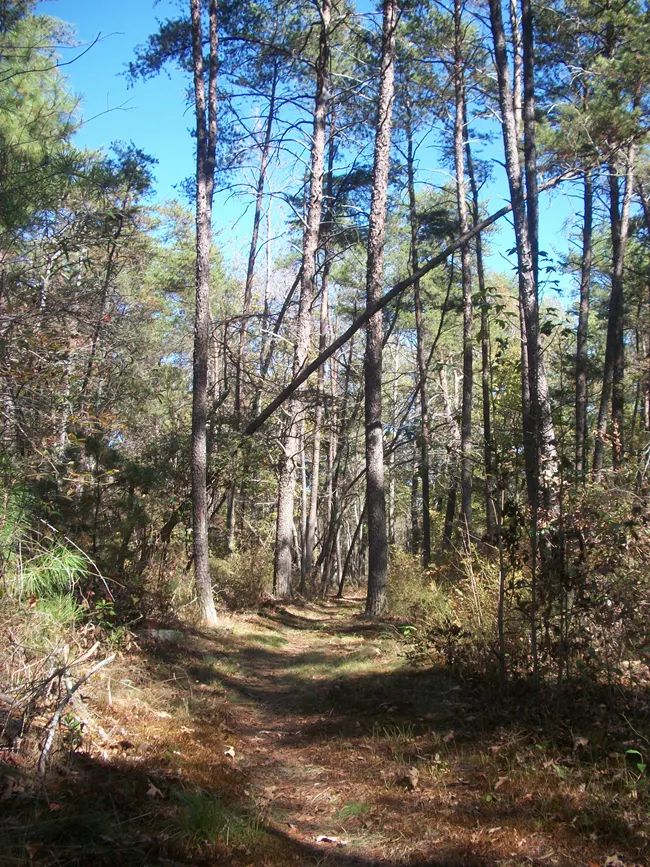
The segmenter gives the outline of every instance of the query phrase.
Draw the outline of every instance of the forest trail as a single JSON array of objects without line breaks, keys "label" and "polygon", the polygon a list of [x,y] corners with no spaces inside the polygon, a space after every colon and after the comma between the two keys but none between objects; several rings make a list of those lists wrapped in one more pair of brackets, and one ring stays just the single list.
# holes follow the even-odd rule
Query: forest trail
[{"label": "forest trail", "polygon": [[412,665],[404,654],[406,647],[399,624],[370,622],[361,618],[361,599],[268,606],[254,615],[234,615],[218,631],[168,630],[140,634],[135,645],[85,699],[95,718],[88,721],[84,745],[49,777],[45,802],[15,788],[13,824],[0,825],[0,849],[19,853],[14,832],[22,828],[24,852],[6,864],[71,865],[226,865],[234,867],[305,865],[340,867],[425,867],[547,867],[626,867],[646,863],[641,856],[648,843],[614,822],[602,792],[590,793],[595,770],[576,753],[575,733],[545,730],[525,714],[525,697],[487,703],[485,685],[461,682],[445,670]]},{"label": "forest trail", "polygon": [[234,864],[409,865],[481,867],[485,865],[600,865],[619,848],[603,848],[596,822],[581,830],[586,786],[568,776],[554,744],[526,724],[516,701],[504,718],[499,707],[483,707],[484,693],[451,677],[447,671],[410,666],[400,628],[390,623],[371,623],[361,618],[361,599],[268,607],[259,615],[235,618],[228,639],[202,639],[197,647],[203,658],[190,672],[203,689],[216,685],[225,691],[227,715],[223,753],[239,783],[235,788],[262,837],[251,835],[212,862]]}]

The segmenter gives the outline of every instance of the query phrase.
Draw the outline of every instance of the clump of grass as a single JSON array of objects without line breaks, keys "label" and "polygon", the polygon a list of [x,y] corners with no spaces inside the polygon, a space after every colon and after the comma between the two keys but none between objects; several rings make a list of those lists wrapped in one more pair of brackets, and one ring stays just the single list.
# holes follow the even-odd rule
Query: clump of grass
[{"label": "clump of grass", "polygon": [[32,557],[23,563],[21,568],[14,573],[14,585],[20,598],[32,597],[49,599],[72,593],[81,580],[86,577],[88,564],[84,556],[58,541],[50,546],[44,547]]},{"label": "clump of grass", "polygon": [[403,552],[395,552],[391,559],[388,598],[389,610],[392,615],[407,620],[430,620],[441,621],[452,616],[452,607],[448,595],[444,590],[420,564],[419,559]]},{"label": "clump of grass", "polygon": [[213,794],[200,789],[193,789],[178,792],[176,796],[179,808],[176,818],[178,834],[183,840],[192,845],[208,844],[213,845],[220,842],[234,846],[249,845],[257,840],[261,832],[259,820],[253,816],[249,816],[239,809]]},{"label": "clump of grass", "polygon": [[385,744],[390,751],[393,761],[399,764],[403,764],[408,762],[413,754],[414,744],[414,732],[413,725],[409,723],[381,725],[376,722],[371,733],[372,740],[376,745]]},{"label": "clump of grass", "polygon": [[337,820],[341,822],[367,814],[369,810],[369,805],[364,802],[352,801],[342,806],[339,810],[336,816]]}]

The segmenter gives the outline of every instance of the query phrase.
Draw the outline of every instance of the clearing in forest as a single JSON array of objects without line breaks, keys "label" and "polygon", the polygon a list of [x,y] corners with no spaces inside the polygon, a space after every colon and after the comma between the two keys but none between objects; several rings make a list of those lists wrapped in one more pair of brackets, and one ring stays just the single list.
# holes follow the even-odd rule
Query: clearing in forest
[{"label": "clearing in forest", "polygon": [[63,748],[47,776],[45,790],[32,784],[17,758],[4,761],[0,845],[5,864],[74,865],[356,865],[447,865],[451,867],[487,865],[571,865],[619,867],[646,863],[648,819],[639,777],[626,762],[624,744],[618,753],[602,741],[608,724],[596,716],[570,727],[559,713],[527,712],[533,701],[525,692],[498,698],[485,683],[463,681],[442,670],[414,667],[404,655],[405,645],[398,625],[363,621],[359,599],[269,607],[258,614],[234,616],[222,632],[160,631],[145,634],[92,684],[84,698],[86,720],[75,746],[75,725],[70,717]]}]

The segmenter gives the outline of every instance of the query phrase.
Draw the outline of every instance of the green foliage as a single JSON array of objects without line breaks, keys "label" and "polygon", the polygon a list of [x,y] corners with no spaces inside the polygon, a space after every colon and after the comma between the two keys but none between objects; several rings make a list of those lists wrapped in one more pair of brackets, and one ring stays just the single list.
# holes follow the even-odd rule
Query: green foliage
[{"label": "green foliage", "polygon": [[87,612],[82,609],[71,595],[63,593],[59,595],[54,595],[39,599],[36,608],[39,614],[41,614],[44,628],[48,626],[48,620],[53,626],[66,627],[71,628],[80,624],[82,620],[86,618]]},{"label": "green foliage", "polygon": [[55,541],[51,544],[39,544],[40,550],[28,559],[21,562],[14,578],[13,584],[19,598],[32,597],[48,600],[60,600],[63,595],[70,595],[88,575],[88,561],[83,555],[61,542]]},{"label": "green foliage", "polygon": [[194,844],[214,844],[220,842],[235,846],[250,843],[259,833],[259,824],[235,806],[227,803],[217,795],[200,789],[192,789],[176,793],[176,797],[180,808],[177,814],[178,833],[186,840]]},{"label": "green foliage", "polygon": [[0,181],[3,191],[0,207],[0,238],[6,233],[23,230],[37,211],[42,211],[55,202],[57,196],[65,187],[72,168],[76,161],[69,143],[75,124],[76,101],[69,92],[65,80],[57,68],[57,45],[71,42],[71,32],[60,22],[46,16],[29,14],[28,4],[19,4],[0,33]]}]

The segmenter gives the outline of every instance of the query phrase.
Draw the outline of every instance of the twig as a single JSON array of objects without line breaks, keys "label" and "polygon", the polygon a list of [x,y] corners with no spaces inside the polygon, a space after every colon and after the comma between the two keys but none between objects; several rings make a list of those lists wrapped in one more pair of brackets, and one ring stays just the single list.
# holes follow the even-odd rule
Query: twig
[{"label": "twig", "polygon": [[38,767],[38,772],[40,776],[44,776],[47,758],[52,746],[57,728],[62,714],[65,708],[68,704],[77,690],[92,676],[105,666],[110,663],[115,659],[115,654],[111,654],[110,656],[100,661],[92,668],[72,686],[58,706],[48,726],[47,735],[39,760]]}]

